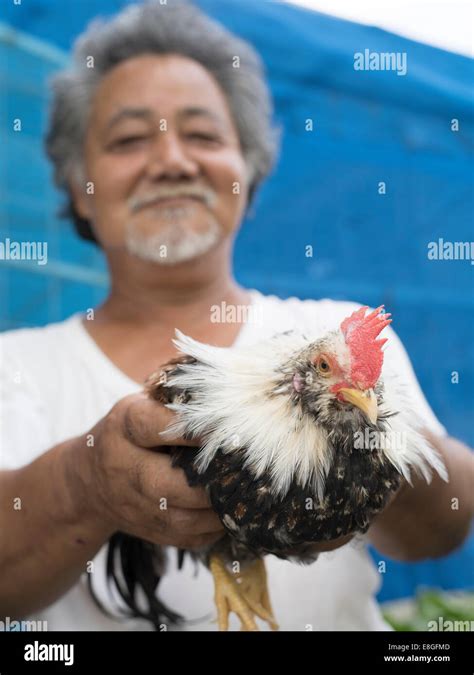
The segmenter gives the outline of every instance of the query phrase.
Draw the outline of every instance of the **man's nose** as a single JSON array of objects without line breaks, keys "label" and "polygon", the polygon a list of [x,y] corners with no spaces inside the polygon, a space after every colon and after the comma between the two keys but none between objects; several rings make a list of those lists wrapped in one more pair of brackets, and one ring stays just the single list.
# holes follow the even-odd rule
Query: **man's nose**
[{"label": "man's nose", "polygon": [[181,140],[177,135],[170,131],[163,131],[158,136],[152,147],[148,164],[148,173],[151,178],[168,178],[191,177],[197,176],[199,172],[199,168],[198,164],[186,151]]}]

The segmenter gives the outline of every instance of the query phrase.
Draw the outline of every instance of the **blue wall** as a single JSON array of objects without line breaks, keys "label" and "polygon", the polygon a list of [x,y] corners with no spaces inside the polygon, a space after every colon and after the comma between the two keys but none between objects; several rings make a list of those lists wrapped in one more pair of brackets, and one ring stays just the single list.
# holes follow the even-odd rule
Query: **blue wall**
[{"label": "blue wall", "polygon": [[[251,217],[244,223],[235,254],[237,276],[244,284],[284,296],[348,298],[373,305],[385,303],[394,316],[394,326],[409,351],[422,386],[434,410],[449,432],[474,446],[473,417],[474,372],[473,269],[469,261],[428,261],[427,244],[441,237],[448,242],[473,240],[473,175],[474,119],[472,100],[473,63],[469,59],[403,39],[384,31],[275,3],[240,0],[202,0],[197,4],[256,45],[266,64],[276,106],[276,120],[285,128],[280,164],[261,191]],[[0,32],[0,87],[8,93],[0,111],[2,135],[0,221],[0,239],[48,240],[50,262],[42,268],[33,263],[0,265],[0,293],[7,303],[2,305],[1,328],[46,323],[97,303],[106,292],[107,284],[102,261],[94,247],[76,240],[69,225],[54,216],[59,200],[51,186],[50,171],[40,151],[46,111],[46,80],[63,62],[73,39],[97,12],[110,13],[129,3],[117,0],[84,0],[68,3],[67,13],[61,0],[29,0],[18,6],[7,4],[2,17],[11,26],[41,40],[24,39],[5,29]],[[419,583],[449,587],[474,586],[474,542],[472,538],[460,553],[432,564],[390,565],[381,598],[405,595]],[[409,66],[405,77],[392,72],[354,71],[354,53],[366,49],[381,52],[406,52]],[[14,118],[22,118],[22,133],[12,131]],[[459,371],[459,384],[451,384],[451,371]],[[451,119],[459,119],[459,131],[451,131]],[[313,119],[314,131],[305,131],[306,119]],[[386,183],[386,195],[378,194],[379,182]],[[305,256],[307,245],[313,245],[313,258]]]}]

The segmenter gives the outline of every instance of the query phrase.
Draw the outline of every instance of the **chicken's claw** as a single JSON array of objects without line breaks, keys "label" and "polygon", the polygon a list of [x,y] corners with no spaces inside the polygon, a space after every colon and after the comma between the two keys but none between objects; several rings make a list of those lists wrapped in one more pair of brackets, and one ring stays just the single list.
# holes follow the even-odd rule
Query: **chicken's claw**
[{"label": "chicken's claw", "polygon": [[268,622],[272,630],[279,630],[273,614],[268,593],[266,572],[263,560],[257,560],[235,576],[230,573],[222,559],[217,555],[212,555],[210,559],[210,568],[214,578],[215,588],[215,599],[218,615],[218,630],[227,631],[229,614],[233,611],[241,621],[241,630],[246,631],[257,631],[258,627],[255,620],[255,615]]}]

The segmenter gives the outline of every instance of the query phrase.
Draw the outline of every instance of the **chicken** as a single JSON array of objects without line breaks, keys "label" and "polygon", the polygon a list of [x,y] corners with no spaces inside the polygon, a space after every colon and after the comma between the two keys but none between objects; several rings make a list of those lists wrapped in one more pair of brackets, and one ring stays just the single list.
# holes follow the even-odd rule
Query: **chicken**
[{"label": "chicken", "polygon": [[277,628],[270,602],[263,559],[268,554],[307,563],[317,559],[314,544],[348,535],[366,532],[376,514],[382,510],[403,479],[409,482],[413,470],[430,482],[433,469],[447,481],[446,467],[419,431],[420,423],[396,380],[381,378],[384,339],[377,337],[391,319],[380,307],[368,313],[364,306],[343,321],[338,329],[314,340],[290,330],[254,346],[225,349],[201,344],[177,331],[175,344],[183,356],[154,373],[147,385],[149,394],[177,413],[177,420],[164,435],[200,440],[200,448],[195,454],[188,448],[171,448],[173,463],[183,469],[191,486],[204,486],[227,534],[216,544],[198,554],[213,574],[219,629],[226,630],[230,611],[237,613],[244,630],[257,630],[256,616]]}]

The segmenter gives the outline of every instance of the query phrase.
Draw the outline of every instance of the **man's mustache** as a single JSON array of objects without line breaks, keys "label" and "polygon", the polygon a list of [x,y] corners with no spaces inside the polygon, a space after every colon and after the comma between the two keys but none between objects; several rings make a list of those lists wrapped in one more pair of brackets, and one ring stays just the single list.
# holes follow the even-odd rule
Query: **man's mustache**
[{"label": "man's mustache", "polygon": [[153,192],[147,195],[134,197],[129,200],[129,207],[132,213],[144,207],[155,203],[167,198],[185,197],[194,198],[203,201],[209,208],[215,203],[216,195],[214,191],[203,186],[180,185],[170,186],[172,185],[157,187]]}]

